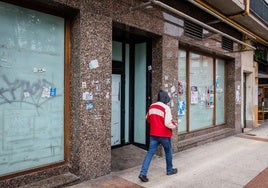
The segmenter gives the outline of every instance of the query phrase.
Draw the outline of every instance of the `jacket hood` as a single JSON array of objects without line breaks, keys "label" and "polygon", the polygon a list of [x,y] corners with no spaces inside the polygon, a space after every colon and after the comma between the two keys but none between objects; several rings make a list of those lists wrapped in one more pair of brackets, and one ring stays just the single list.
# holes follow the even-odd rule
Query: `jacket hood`
[{"label": "jacket hood", "polygon": [[163,103],[166,104],[170,101],[170,97],[169,97],[168,93],[162,90],[160,90],[158,94],[158,101]]}]

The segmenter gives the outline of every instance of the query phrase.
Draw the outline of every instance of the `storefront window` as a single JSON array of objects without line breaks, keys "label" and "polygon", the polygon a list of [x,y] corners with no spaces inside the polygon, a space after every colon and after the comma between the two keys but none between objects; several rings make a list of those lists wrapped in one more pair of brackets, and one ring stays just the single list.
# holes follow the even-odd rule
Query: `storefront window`
[{"label": "storefront window", "polygon": [[225,64],[224,60],[218,59],[216,59],[216,79],[215,83],[216,89],[216,98],[215,96],[216,102],[216,125],[219,125],[225,123]]},{"label": "storefront window", "polygon": [[64,19],[62,18],[5,3],[0,2],[0,21],[1,25],[0,34],[0,131],[0,176],[34,168],[63,161],[64,159],[64,28]]},{"label": "storefront window", "polygon": [[181,50],[179,51],[178,72],[178,119],[181,119],[181,123],[178,129],[178,133],[188,132],[223,124],[225,123],[225,64],[224,60],[219,59],[187,51]]},{"label": "storefront window", "polygon": [[213,72],[213,58],[193,53],[190,53],[190,73],[189,77],[190,83],[190,107],[189,105],[190,113],[190,131],[191,131],[211,126],[213,125],[213,120],[214,98]]},{"label": "storefront window", "polygon": [[186,85],[187,81],[186,72],[186,51],[181,50],[179,53],[178,72],[178,117],[181,121],[180,125],[179,125],[178,130],[181,134],[182,133],[187,131],[187,108],[187,99],[186,101],[187,94]]}]

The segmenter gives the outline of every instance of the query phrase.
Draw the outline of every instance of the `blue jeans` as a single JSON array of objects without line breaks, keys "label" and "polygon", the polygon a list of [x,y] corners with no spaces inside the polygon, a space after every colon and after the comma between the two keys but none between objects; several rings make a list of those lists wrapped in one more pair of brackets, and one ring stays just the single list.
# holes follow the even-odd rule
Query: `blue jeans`
[{"label": "blue jeans", "polygon": [[163,146],[165,153],[166,165],[166,169],[167,173],[171,172],[172,170],[173,165],[172,162],[172,149],[171,138],[167,138],[161,137],[150,136],[150,141],[149,150],[148,150],[143,162],[140,173],[141,174],[146,176],[148,171],[151,160],[157,149],[160,144]]}]

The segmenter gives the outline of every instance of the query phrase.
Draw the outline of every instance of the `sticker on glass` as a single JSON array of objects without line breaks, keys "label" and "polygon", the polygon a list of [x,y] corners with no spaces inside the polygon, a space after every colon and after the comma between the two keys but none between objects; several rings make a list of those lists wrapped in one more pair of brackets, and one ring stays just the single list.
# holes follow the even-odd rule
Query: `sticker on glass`
[{"label": "sticker on glass", "polygon": [[50,87],[43,87],[42,93],[41,97],[45,98],[49,98],[50,96]]},{"label": "sticker on glass", "polygon": [[56,88],[50,88],[50,96],[56,96]]}]

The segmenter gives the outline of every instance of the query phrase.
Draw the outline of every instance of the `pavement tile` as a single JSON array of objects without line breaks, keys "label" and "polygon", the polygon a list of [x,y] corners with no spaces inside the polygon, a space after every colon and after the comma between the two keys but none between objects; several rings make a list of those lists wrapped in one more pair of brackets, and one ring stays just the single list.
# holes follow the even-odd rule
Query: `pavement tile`
[{"label": "pavement tile", "polygon": [[246,188],[268,188],[268,168],[267,168],[260,173],[245,186],[243,187]]}]

